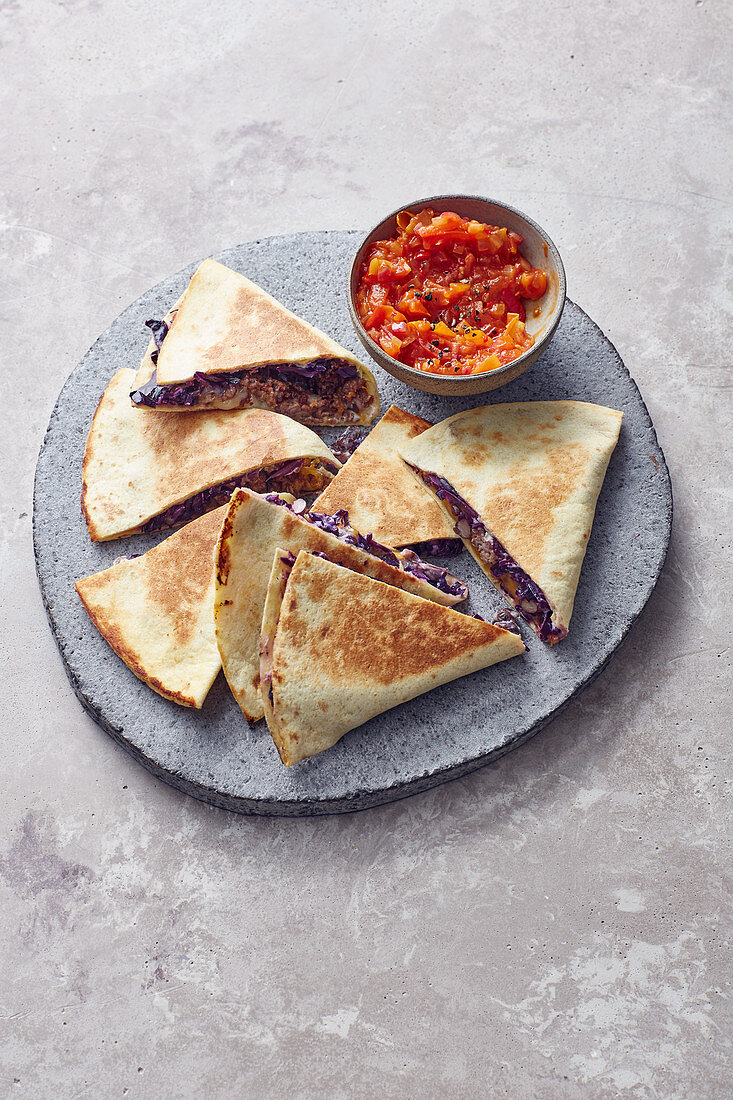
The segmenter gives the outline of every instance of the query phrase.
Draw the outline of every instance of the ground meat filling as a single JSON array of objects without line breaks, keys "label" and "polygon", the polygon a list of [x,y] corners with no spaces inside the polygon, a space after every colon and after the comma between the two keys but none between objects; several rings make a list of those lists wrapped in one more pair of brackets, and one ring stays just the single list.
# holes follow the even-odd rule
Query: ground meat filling
[{"label": "ground meat filling", "polygon": [[289,509],[306,521],[347,543],[371,554],[388,564],[432,585],[442,592],[456,598],[458,602],[466,599],[469,593],[466,584],[441,567],[425,561],[408,548],[397,552],[375,541],[371,534],[362,535],[351,527],[347,510],[340,509],[332,515],[308,511],[304,501],[298,500],[291,505],[274,492],[265,497],[270,502]]},{"label": "ground meat filling", "polygon": [[485,564],[498,586],[514,604],[518,611],[536,632],[541,640],[553,644],[566,636],[567,630],[552,624],[552,610],[544,593],[508,553],[502,544],[486,528],[475,511],[456,491],[445,478],[415,469],[417,473],[432,492],[447,504],[457,521],[454,529],[457,534],[469,541],[477,554]]},{"label": "ground meat filling", "polygon": [[[354,365],[344,360],[317,359],[305,364],[277,364],[236,371],[206,374],[198,371],[190,381],[158,386],[156,370],[148,382],[130,394],[134,405],[153,407],[183,407],[230,409],[252,406],[261,407],[287,415],[305,424],[327,426],[359,421],[363,411],[372,405],[373,399],[362,376]],[[158,340],[160,329],[154,332],[157,345],[154,354],[157,361]]]},{"label": "ground meat filling", "polygon": [[318,460],[296,459],[291,461],[257,469],[210,487],[154,516],[141,526],[140,531],[144,533],[155,532],[186,523],[228,502],[234,489],[241,487],[260,493],[287,492],[295,495],[319,491],[324,488],[335,468]]}]

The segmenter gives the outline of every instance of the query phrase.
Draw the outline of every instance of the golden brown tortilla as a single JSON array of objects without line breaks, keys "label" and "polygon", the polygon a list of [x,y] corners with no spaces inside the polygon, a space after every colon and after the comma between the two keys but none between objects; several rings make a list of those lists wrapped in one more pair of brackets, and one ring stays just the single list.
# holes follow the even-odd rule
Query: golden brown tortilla
[{"label": "golden brown tortilla", "polygon": [[352,525],[362,532],[371,532],[376,540],[397,547],[438,539],[455,538],[454,525],[428,490],[416,480],[399,456],[399,449],[432,426],[430,422],[392,405],[313,504],[313,510],[332,514],[341,508],[348,511]]},{"label": "golden brown tortilla", "polygon": [[[442,476],[475,509],[488,531],[495,536],[528,576],[542,589],[553,611],[553,624],[567,631],[597,501],[609,461],[620,432],[622,413],[602,406],[574,401],[544,401],[492,405],[456,414],[433,427],[401,448],[401,457],[415,468]],[[467,538],[464,542],[493,583],[497,583]]]},{"label": "golden brown tortilla", "polygon": [[[326,484],[340,465],[323,441],[310,429],[280,414],[257,409],[159,415],[155,410],[134,408],[128,400],[133,370],[121,369],[112,379],[99,403],[87,440],[83,466],[82,507],[93,542],[117,538],[137,532],[146,521],[207,488],[254,471],[300,457],[327,463],[314,474],[314,491]],[[295,492],[304,491],[296,484]]]},{"label": "golden brown tortilla", "polygon": [[221,373],[284,363],[305,364],[317,359],[342,360],[354,366],[364,381],[373,400],[357,420],[368,425],[379,412],[379,396],[373,375],[355,356],[325,334],[291,312],[259,286],[240,274],[212,259],[207,259],[197,269],[184,293],[166,319],[171,327],[160,348],[156,364],[150,359],[157,346],[152,339],[131,389],[137,389],[149,381],[155,371],[158,386],[190,381],[197,372]]},{"label": "golden brown tortilla", "polygon": [[142,556],[122,560],[106,570],[77,581],[75,587],[92,621],[115,652],[142,681],[163,697],[185,706],[200,708],[221,666],[214,630],[213,615],[214,589],[214,550],[226,507],[221,507],[188,524]]},{"label": "golden brown tortilla", "polygon": [[391,708],[450,681],[525,651],[520,636],[375,580],[301,550],[285,586],[276,564],[272,576],[272,606],[267,607],[264,618],[270,638],[272,682],[262,690],[267,723],[283,763],[290,766],[335,744],[346,732]]},{"label": "golden brown tortilla", "polygon": [[234,493],[221,529],[217,550],[217,580],[214,612],[217,638],[225,675],[237,702],[250,721],[256,721],[264,715],[259,689],[259,642],[263,611],[275,550],[281,548],[296,552],[301,549],[322,552],[348,568],[366,573],[387,585],[395,585],[424,596],[429,600],[447,604],[458,602],[429,584],[366,553],[313,526],[287,510],[243,488]]}]

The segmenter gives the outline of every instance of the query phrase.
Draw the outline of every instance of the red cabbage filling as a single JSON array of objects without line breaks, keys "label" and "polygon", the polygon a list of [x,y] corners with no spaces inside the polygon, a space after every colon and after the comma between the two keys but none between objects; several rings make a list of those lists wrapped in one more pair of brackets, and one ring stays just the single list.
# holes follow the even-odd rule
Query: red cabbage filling
[{"label": "red cabbage filling", "polygon": [[276,493],[270,493],[265,498],[271,503],[285,507],[320,529],[361,550],[371,554],[388,564],[430,584],[441,592],[456,597],[461,601],[468,597],[468,587],[463,582],[440,567],[424,561],[411,550],[406,549],[397,554],[392,550],[374,540],[371,534],[362,535],[350,526],[348,511],[340,509],[332,515],[306,511],[304,501],[296,501],[292,506]]},{"label": "red cabbage filling", "polygon": [[446,537],[409,544],[409,548],[419,555],[423,555],[441,557],[451,557],[456,556],[462,552],[465,547],[461,538],[448,538]]},{"label": "red cabbage filling", "polygon": [[[156,369],[148,381],[130,394],[133,404],[142,407],[157,408],[161,406],[187,408],[225,403],[226,407],[242,407],[253,401],[307,423],[344,423],[344,417],[356,420],[364,409],[371,405],[373,400],[364,381],[355,365],[342,359],[318,358],[304,364],[284,363],[226,372],[196,372],[191,379],[178,383],[158,384]],[[145,322],[151,330],[156,345],[150,356],[152,362],[157,365],[158,353],[170,328],[165,321],[152,319]]]},{"label": "red cabbage filling", "polygon": [[[301,485],[298,476],[306,462],[313,464],[311,460],[300,458],[268,467],[260,468],[227,480],[210,487],[167,509],[145,522],[140,528],[141,532],[150,533],[186,523],[228,502],[235,488],[244,487],[259,493],[278,491],[285,492],[292,491],[297,492],[309,490]],[[317,462],[316,467],[329,468],[328,464]]]},{"label": "red cabbage filling", "polygon": [[182,382],[158,385],[156,371],[143,386],[131,393],[133,403],[154,408],[162,404],[180,406],[192,406],[202,403],[203,397],[234,397],[234,388],[253,379],[282,379],[312,394],[319,394],[325,389],[324,382],[332,382],[335,374],[341,381],[355,378],[359,373],[354,365],[342,360],[330,360],[318,359],[305,364],[282,363],[234,371],[211,373],[195,372],[193,379]]},{"label": "red cabbage filling", "polygon": [[492,576],[505,594],[516,606],[517,610],[536,632],[542,641],[553,643],[565,637],[568,631],[552,623],[552,610],[544,593],[509,554],[500,542],[488,531],[471,505],[442,477],[415,469],[423,481],[439,499],[447,503],[457,521],[454,529],[457,534],[470,541],[482,561],[486,563]]},{"label": "red cabbage filling", "polygon": [[330,449],[343,465],[347,461],[363,441],[367,433],[364,429],[354,427],[350,427],[343,431],[338,437]]}]

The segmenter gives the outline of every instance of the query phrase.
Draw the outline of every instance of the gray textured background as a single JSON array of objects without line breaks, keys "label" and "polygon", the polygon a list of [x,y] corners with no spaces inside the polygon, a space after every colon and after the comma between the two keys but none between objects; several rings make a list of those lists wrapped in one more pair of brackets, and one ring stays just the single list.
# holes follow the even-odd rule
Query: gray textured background
[{"label": "gray textured background", "polygon": [[[527,5],[352,3],[182,3],[24,0],[2,4],[3,248],[3,600],[1,917],[6,947],[0,978],[0,1087],[12,1096],[497,1096],[548,1098],[718,1098],[731,1091],[728,1035],[730,802],[724,785],[730,765],[729,653],[730,637],[730,440],[731,10],[723,0]],[[647,611],[606,673],[541,736],[488,769],[413,799],[352,817],[299,821],[243,819],[208,809],[160,784],[131,760],[79,709],[46,623],[34,575],[29,516],[34,461],[57,393],[74,364],[127,303],[193,258],[271,233],[369,225],[402,200],[452,189],[496,195],[536,216],[564,254],[569,292],[615,342],[646,398],[675,480],[676,519],[668,565]]]}]

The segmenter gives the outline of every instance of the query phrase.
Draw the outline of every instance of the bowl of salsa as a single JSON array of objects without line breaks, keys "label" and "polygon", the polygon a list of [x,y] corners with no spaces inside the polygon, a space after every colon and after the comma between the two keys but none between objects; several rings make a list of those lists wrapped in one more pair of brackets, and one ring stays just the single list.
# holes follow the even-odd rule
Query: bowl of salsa
[{"label": "bowl of salsa", "polygon": [[565,299],[565,273],[558,250],[544,230],[525,214],[508,205],[482,197],[454,195],[422,199],[394,211],[367,234],[357,250],[351,268],[348,292],[349,310],[357,335],[372,358],[391,375],[421,391],[449,395],[471,395],[495,389],[519,376],[544,353],[559,322]]}]

